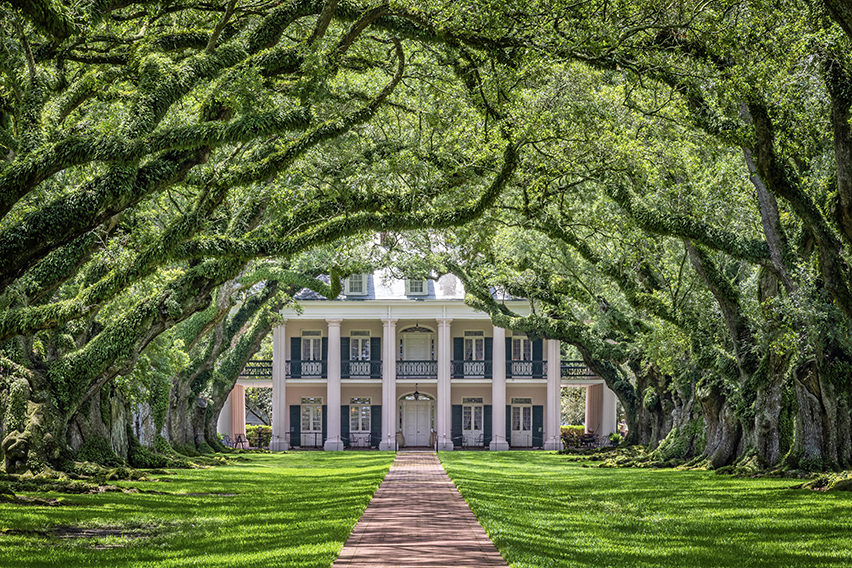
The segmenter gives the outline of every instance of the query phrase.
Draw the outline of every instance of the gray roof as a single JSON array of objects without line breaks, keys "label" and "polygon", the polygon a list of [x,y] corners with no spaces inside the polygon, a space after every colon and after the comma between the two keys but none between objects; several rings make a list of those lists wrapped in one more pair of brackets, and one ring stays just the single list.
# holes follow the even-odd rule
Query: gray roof
[{"label": "gray roof", "polygon": [[[464,287],[461,281],[453,274],[444,274],[436,279],[427,279],[427,293],[422,295],[410,295],[406,294],[405,280],[391,277],[382,271],[377,271],[371,274],[367,274],[367,294],[346,296],[344,287],[341,293],[334,301],[367,301],[371,300],[386,301],[399,300],[422,301],[436,300],[445,301],[450,300],[463,301],[465,294]],[[300,301],[329,301],[319,294],[309,289],[302,289],[294,298]],[[495,293],[495,297],[504,300],[522,300],[506,294]],[[318,278],[326,283],[330,283],[330,276],[323,275]]]}]

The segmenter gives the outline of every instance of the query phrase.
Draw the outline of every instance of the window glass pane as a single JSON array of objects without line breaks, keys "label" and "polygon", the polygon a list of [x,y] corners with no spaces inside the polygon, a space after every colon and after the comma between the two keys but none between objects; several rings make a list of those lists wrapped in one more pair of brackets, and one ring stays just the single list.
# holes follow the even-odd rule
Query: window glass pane
[{"label": "window glass pane", "polygon": [[349,276],[349,289],[350,293],[356,294],[363,293],[363,274],[358,274]]},{"label": "window glass pane", "polygon": [[355,406],[350,408],[350,430],[354,431],[358,431],[359,419],[358,412],[360,407]]},{"label": "window glass pane", "polygon": [[311,431],[311,406],[302,406],[301,413],[302,413],[301,420],[302,423],[301,426],[302,431]]},{"label": "window glass pane", "polygon": [[371,430],[370,418],[371,414],[369,406],[361,406],[361,430],[367,432]]},{"label": "window glass pane", "polygon": [[409,292],[412,294],[422,294],[424,289],[424,280],[409,280]]},{"label": "window glass pane", "polygon": [[474,406],[474,430],[480,431],[482,430],[483,408],[482,406]]},{"label": "window glass pane", "polygon": [[527,361],[531,361],[532,359],[531,346],[531,342],[527,339],[523,339],[523,360]]},{"label": "window glass pane", "polygon": [[468,431],[472,429],[471,424],[471,410],[472,410],[470,406],[463,406],[463,429]]},{"label": "window glass pane", "polygon": [[475,360],[480,361],[484,360],[484,339],[475,339],[476,349]]},{"label": "window glass pane", "polygon": [[531,431],[531,407],[523,407],[523,431]]},{"label": "window glass pane", "polygon": [[302,360],[311,360],[311,349],[312,339],[302,339]]},{"label": "window glass pane", "polygon": [[360,350],[361,356],[361,360],[370,360],[370,340],[365,338],[360,340],[361,342],[361,346]]},{"label": "window glass pane", "polygon": [[322,430],[322,407],[318,406],[314,407],[313,422],[313,430],[318,432]]},{"label": "window glass pane", "polygon": [[465,349],[464,350],[464,360],[473,360],[473,339],[465,339],[464,342]]},{"label": "window glass pane", "polygon": [[521,360],[522,355],[521,346],[521,339],[512,339],[512,360]]}]

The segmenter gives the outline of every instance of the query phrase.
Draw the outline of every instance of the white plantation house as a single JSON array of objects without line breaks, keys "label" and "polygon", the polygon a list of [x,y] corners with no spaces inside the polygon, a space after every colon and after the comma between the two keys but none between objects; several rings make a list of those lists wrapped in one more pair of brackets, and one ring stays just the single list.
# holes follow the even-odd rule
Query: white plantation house
[{"label": "white plantation house", "polygon": [[[273,362],[269,371],[245,374],[234,388],[219,418],[218,432],[232,436],[245,433],[244,387],[261,386],[273,388],[272,450],[307,447],[341,450],[350,446],[392,449],[403,446],[431,446],[443,451],[467,446],[499,450],[538,447],[551,450],[561,449],[560,429],[561,389],[564,385],[586,387],[586,428],[604,436],[616,430],[616,397],[599,378],[590,375],[581,363],[560,361],[560,341],[533,339],[492,325],[488,316],[465,305],[463,285],[453,274],[434,279],[392,279],[378,272],[347,277],[340,297],[330,301],[306,289],[297,296],[302,311],[284,310],[285,322],[273,330]],[[522,299],[503,299],[517,313],[529,313],[529,303]]]}]

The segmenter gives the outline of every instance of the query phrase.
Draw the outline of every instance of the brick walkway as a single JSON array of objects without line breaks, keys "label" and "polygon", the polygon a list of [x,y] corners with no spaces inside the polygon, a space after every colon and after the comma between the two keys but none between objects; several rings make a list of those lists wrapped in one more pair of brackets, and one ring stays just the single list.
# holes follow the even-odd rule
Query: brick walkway
[{"label": "brick walkway", "polygon": [[481,567],[508,566],[504,561],[443,469],[434,452],[399,452],[391,468],[346,543],[333,567],[446,567],[450,566]]}]

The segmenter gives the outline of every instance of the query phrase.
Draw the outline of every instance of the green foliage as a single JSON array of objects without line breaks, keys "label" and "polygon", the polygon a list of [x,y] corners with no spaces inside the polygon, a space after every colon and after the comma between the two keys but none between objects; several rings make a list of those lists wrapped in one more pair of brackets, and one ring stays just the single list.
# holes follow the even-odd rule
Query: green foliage
[{"label": "green foliage", "polygon": [[146,469],[169,467],[170,459],[163,455],[156,454],[149,449],[141,445],[131,429],[127,429],[129,445],[128,452],[128,462],[132,467]]},{"label": "green foliage", "polygon": [[661,460],[666,462],[673,459],[678,460],[685,460],[694,457],[697,453],[703,451],[703,446],[705,434],[705,426],[702,420],[698,419],[693,419],[681,428],[675,427],[669,432],[665,439],[662,440],[654,453]]},{"label": "green foliage", "polygon": [[578,425],[561,426],[561,438],[565,447],[579,447],[581,437],[585,432],[585,426]]},{"label": "green foliage", "polygon": [[[15,528],[3,536],[4,544],[0,549],[0,566],[37,565],[125,567],[144,565],[154,568],[164,568],[174,563],[176,554],[184,558],[206,558],[205,563],[243,565],[248,557],[263,556],[260,565],[288,568],[332,565],[356,522],[360,518],[393,461],[393,453],[383,452],[339,453],[305,452],[273,455],[245,455],[228,466],[181,470],[147,470],[143,479],[116,481],[100,488],[88,480],[52,481],[50,490],[71,495],[60,495],[60,500],[75,506],[38,507],[0,504],[4,528]],[[72,542],[49,536],[58,524],[88,531]],[[57,497],[41,493],[33,482],[20,492],[29,497]],[[102,528],[111,530],[110,536],[97,534]],[[32,515],[35,510],[51,513],[47,515]],[[315,504],[328,498],[321,508]],[[46,538],[51,546],[45,550]]]},{"label": "green foliage", "polygon": [[112,422],[111,407],[111,401],[112,387],[108,384],[101,389],[100,396],[100,404],[101,418],[104,425],[108,428],[110,428]]},{"label": "green foliage", "polygon": [[[624,565],[625,558],[641,558],[641,564],[650,568],[740,568],[745,559],[755,567],[773,568],[783,556],[789,566],[806,568],[841,567],[852,553],[852,544],[846,536],[847,519],[836,513],[848,506],[848,495],[793,490],[791,479],[721,477],[706,471],[681,471],[674,469],[609,469],[590,467],[581,457],[538,452],[446,452],[439,454],[444,468],[509,566],[575,566],[584,568]],[[817,538],[808,530],[807,526],[821,527]],[[786,536],[782,540],[777,537],[779,530]]]},{"label": "green foliage", "polygon": [[23,432],[26,426],[27,411],[30,394],[30,389],[28,381],[24,379],[17,379],[11,383],[9,390],[8,401],[5,406],[6,410],[3,423],[3,429],[4,435],[15,430]]},{"label": "green foliage", "polygon": [[254,425],[246,424],[246,437],[251,447],[259,447],[258,438],[262,433],[264,440],[268,443],[271,439],[272,430],[271,426],[261,425]]},{"label": "green foliage", "polygon": [[649,387],[644,390],[642,397],[642,403],[644,408],[649,411],[653,411],[658,407],[659,403],[659,397],[656,391],[653,387]]},{"label": "green foliage", "polygon": [[77,461],[92,462],[105,467],[118,467],[126,465],[125,461],[115,454],[109,442],[106,438],[99,436],[94,436],[85,441],[78,451],[76,457]]}]

